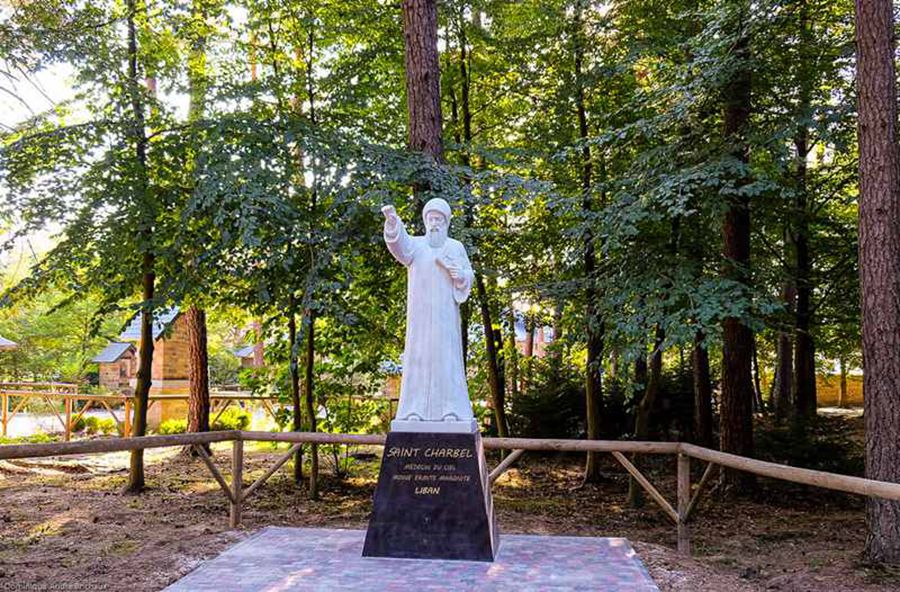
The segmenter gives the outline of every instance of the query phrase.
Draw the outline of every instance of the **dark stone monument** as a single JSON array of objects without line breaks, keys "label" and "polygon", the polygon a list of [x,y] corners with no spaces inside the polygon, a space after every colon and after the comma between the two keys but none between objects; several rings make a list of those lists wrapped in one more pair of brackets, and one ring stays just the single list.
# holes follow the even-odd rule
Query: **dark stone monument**
[{"label": "dark stone monument", "polygon": [[387,437],[379,479],[374,498],[374,508],[366,535],[363,556],[380,557],[493,561],[498,547],[498,535],[493,509],[489,480],[480,433],[444,433],[390,432]]}]

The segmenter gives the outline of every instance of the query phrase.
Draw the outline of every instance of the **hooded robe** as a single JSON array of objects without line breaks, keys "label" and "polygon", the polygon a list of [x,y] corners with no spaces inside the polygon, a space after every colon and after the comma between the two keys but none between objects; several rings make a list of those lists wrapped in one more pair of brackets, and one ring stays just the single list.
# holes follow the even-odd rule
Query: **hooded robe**
[{"label": "hooded robe", "polygon": [[[399,405],[395,419],[435,421],[447,420],[472,421],[473,414],[468,392],[462,354],[461,325],[459,305],[468,299],[474,276],[465,248],[459,241],[448,237],[441,247],[432,248],[425,236],[410,237],[400,221],[392,236],[385,232],[384,239],[391,254],[407,268],[408,287],[405,348],[402,358],[402,375]],[[462,277],[454,282],[442,263],[456,265],[462,269]]]}]

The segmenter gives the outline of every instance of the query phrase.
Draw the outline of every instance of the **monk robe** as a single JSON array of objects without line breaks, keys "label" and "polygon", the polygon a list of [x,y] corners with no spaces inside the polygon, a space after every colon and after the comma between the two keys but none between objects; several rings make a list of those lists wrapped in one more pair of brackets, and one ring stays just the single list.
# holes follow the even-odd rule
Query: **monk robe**
[{"label": "monk robe", "polygon": [[[440,247],[432,247],[425,236],[410,237],[401,221],[390,235],[385,229],[384,239],[391,254],[407,268],[408,288],[405,349],[402,359],[402,375],[399,405],[396,420],[453,421],[471,421],[473,417],[468,391],[462,354],[461,325],[459,305],[468,299],[474,276],[464,245],[448,236]],[[446,268],[455,266],[462,270],[461,277],[454,281]]]}]

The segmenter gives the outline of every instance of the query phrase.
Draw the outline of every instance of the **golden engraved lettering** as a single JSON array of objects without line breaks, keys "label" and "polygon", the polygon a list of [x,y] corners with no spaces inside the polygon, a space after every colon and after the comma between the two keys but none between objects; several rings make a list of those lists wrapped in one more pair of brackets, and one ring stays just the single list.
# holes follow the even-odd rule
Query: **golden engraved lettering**
[{"label": "golden engraved lettering", "polygon": [[420,450],[420,448],[398,447],[391,447],[387,452],[387,458],[398,457],[402,458],[413,457],[417,457]]},{"label": "golden engraved lettering", "polygon": [[428,464],[409,463],[403,466],[403,470],[412,471],[427,471],[432,470],[432,465]]},{"label": "golden engraved lettering", "polygon": [[429,448],[425,450],[424,456],[430,458],[472,458],[473,454],[471,449],[463,448]]}]

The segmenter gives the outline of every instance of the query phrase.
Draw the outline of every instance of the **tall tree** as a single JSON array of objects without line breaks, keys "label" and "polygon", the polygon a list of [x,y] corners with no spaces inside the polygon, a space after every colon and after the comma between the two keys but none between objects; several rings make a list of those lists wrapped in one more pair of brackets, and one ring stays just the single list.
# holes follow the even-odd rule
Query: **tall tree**
[{"label": "tall tree", "polygon": [[[135,201],[145,204],[137,232],[140,236],[141,258],[141,336],[139,348],[139,365],[134,396],[134,418],[132,432],[133,436],[143,436],[146,432],[154,346],[153,325],[153,305],[156,279],[155,268],[156,260],[153,245],[153,227],[155,220],[152,195],[150,195],[147,169],[147,146],[148,140],[145,129],[145,107],[140,86],[140,74],[136,20],[139,15],[136,0],[126,0],[127,13],[126,22],[127,38],[128,90],[132,109],[131,134],[134,149]],[[125,490],[132,493],[140,492],[145,486],[143,449],[136,449],[131,452],[129,476]]]},{"label": "tall tree", "polygon": [[[900,483],[900,406],[896,397],[900,389],[900,284],[900,160],[897,143],[897,100],[894,46],[893,6],[891,0],[856,0],[856,15],[860,193],[859,204],[859,260],[860,268],[866,435],[866,476],[871,479]],[[900,563],[900,502],[869,497],[866,509],[868,533],[865,552],[870,561]]]},{"label": "tall tree", "polygon": [[[500,353],[502,346],[502,339],[496,339],[491,304],[482,269],[484,264],[479,248],[472,251],[472,260],[475,270],[475,285],[485,341],[485,360],[488,372],[488,382],[491,395],[491,401],[497,433],[501,437],[507,437],[509,433],[506,411],[505,388],[501,374]],[[454,20],[456,29],[458,46],[458,64],[460,83],[460,96],[458,110],[461,117],[461,135],[458,139],[463,143],[460,158],[463,165],[468,168],[472,167],[473,118],[470,98],[471,90],[471,57],[466,29],[466,3],[461,3],[457,8]],[[465,205],[465,223],[470,230],[476,223],[474,197],[471,192],[471,183],[467,177],[466,182],[468,199]],[[463,315],[463,330],[464,349],[467,344],[469,313]],[[453,108],[455,115],[457,107],[454,99]]]},{"label": "tall tree", "polygon": [[[725,267],[723,271],[724,277],[740,286],[747,286],[749,279],[751,223],[749,196],[740,190],[747,182],[749,155],[749,148],[747,136],[751,111],[751,94],[750,37],[748,26],[749,3],[742,0],[736,0],[729,8],[731,32],[734,36],[732,72],[724,90],[724,137],[735,163],[736,179],[727,197],[728,204],[723,225]],[[753,449],[752,419],[753,391],[751,372],[753,337],[750,327],[738,316],[728,316],[723,323],[723,339],[722,386],[720,424],[720,446],[723,451],[750,457]],[[726,470],[722,472],[725,488],[749,486],[753,481],[749,474]]]},{"label": "tall tree", "polygon": [[[305,299],[308,304],[303,313],[303,328],[306,332],[304,387],[306,410],[309,420],[309,429],[314,433],[317,429],[317,423],[314,384],[315,352],[315,328],[316,312],[312,305],[314,297],[314,286],[312,282],[307,282]],[[311,128],[315,129],[318,124],[316,108],[316,91],[314,65],[316,42],[315,15],[309,14],[308,19],[305,53],[305,75],[308,104],[308,118]],[[309,499],[317,500],[319,496],[318,487],[319,468],[318,445],[314,443],[311,446],[311,457],[309,487]],[[318,196],[318,161],[313,157],[312,162],[309,213],[310,220],[317,220]],[[321,247],[316,243],[312,225],[309,225],[309,269],[316,269],[316,258],[322,255],[317,252]]]},{"label": "tall tree", "polygon": [[[207,340],[206,312],[193,303],[185,314],[188,327],[189,341],[189,395],[187,431],[192,432],[205,432],[210,430],[209,414],[210,410],[209,372]],[[191,5],[190,20],[190,47],[187,64],[189,93],[188,123],[192,126],[196,126],[203,116],[206,102],[207,74],[206,62],[207,30],[207,13],[204,0],[193,0]],[[198,164],[193,157],[188,167],[191,175],[189,186],[195,188]],[[193,138],[195,142],[202,138],[200,134],[194,133]]]},{"label": "tall tree", "polygon": [[[573,60],[575,87],[575,99],[578,127],[578,137],[582,144],[580,152],[580,187],[582,195],[581,206],[585,222],[582,250],[585,287],[585,326],[587,345],[587,355],[585,369],[585,394],[587,433],[587,439],[601,439],[602,393],[603,320],[600,311],[596,276],[597,266],[594,234],[592,228],[592,213],[594,208],[593,189],[593,163],[588,140],[589,134],[586,101],[586,89],[584,68],[586,45],[583,17],[584,7],[580,0],[576,3],[572,27]],[[584,482],[598,482],[601,478],[598,453],[588,452],[584,472]]]},{"label": "tall tree", "polygon": [[[815,80],[810,68],[800,67],[797,84],[798,89],[797,124],[793,139],[795,154],[795,188],[796,194],[794,238],[794,252],[796,259],[796,289],[794,345],[794,377],[792,395],[795,419],[806,419],[816,414],[816,383],[814,343],[811,328],[813,280],[811,276],[812,266],[810,251],[810,220],[808,171],[807,162],[810,148],[808,120],[810,116],[812,84]],[[799,28],[798,61],[803,64],[813,61],[810,55],[814,48],[808,0],[801,0],[798,7],[799,13],[798,24]]]}]

